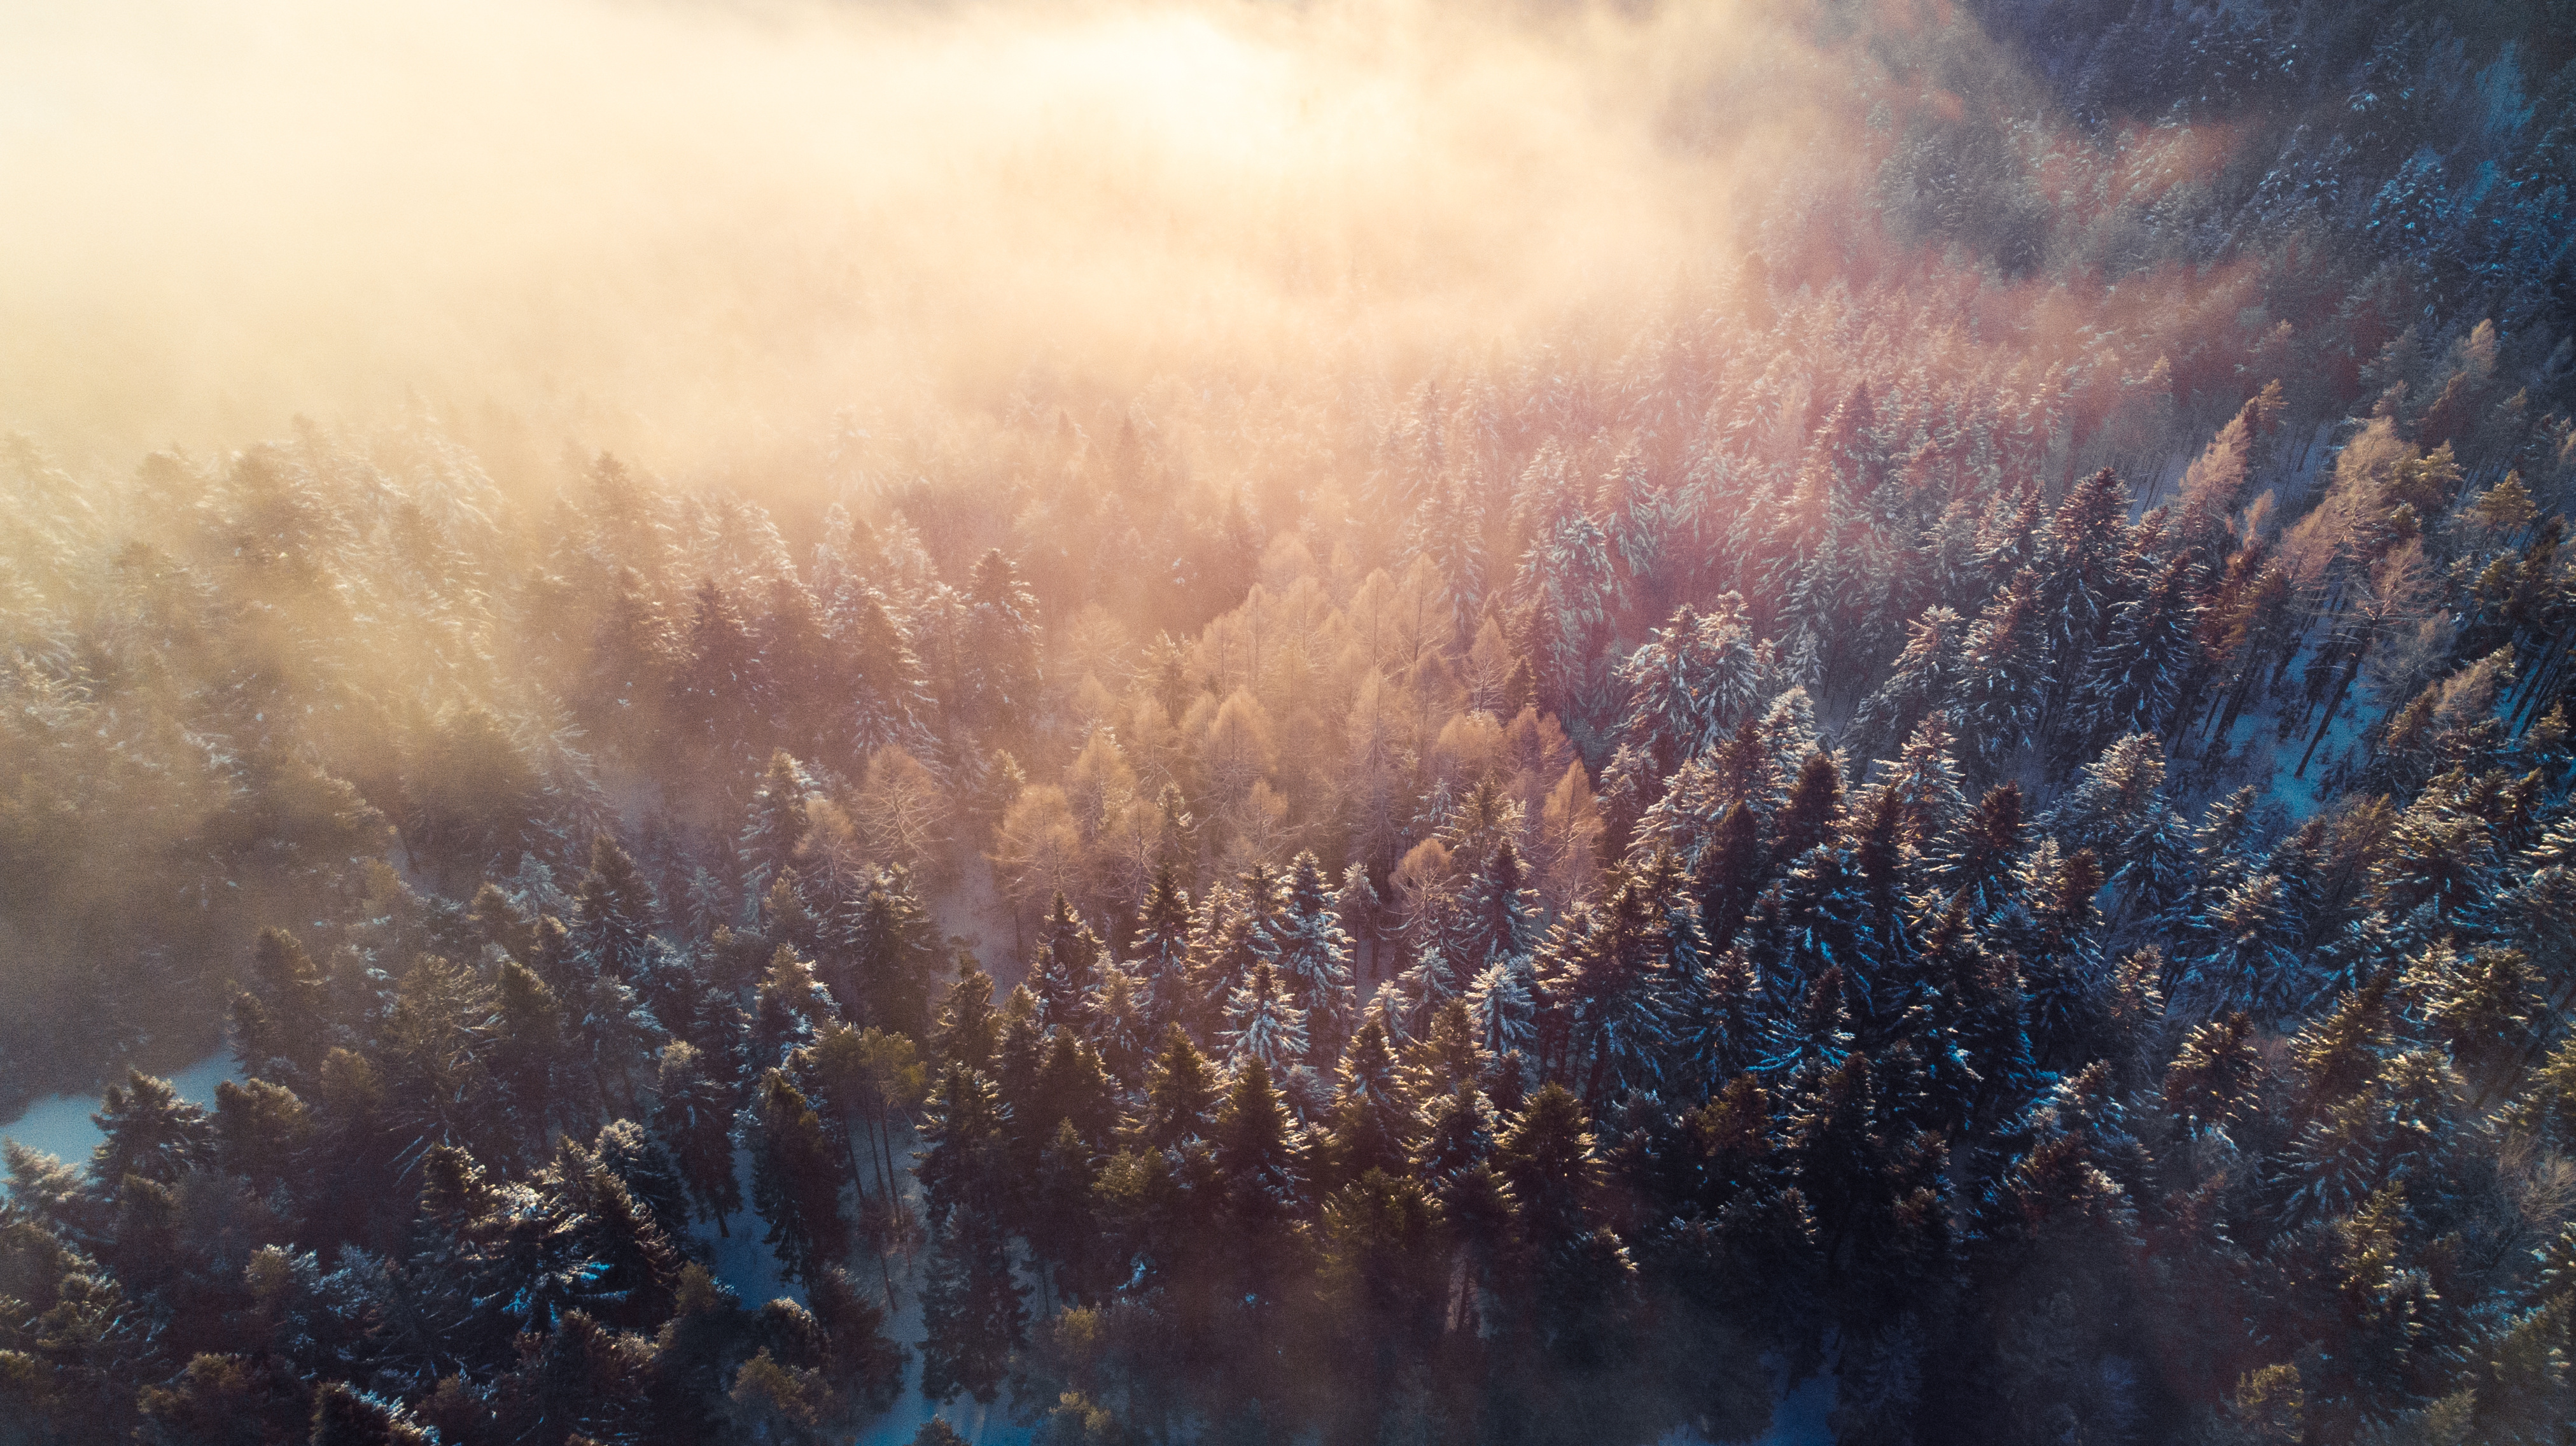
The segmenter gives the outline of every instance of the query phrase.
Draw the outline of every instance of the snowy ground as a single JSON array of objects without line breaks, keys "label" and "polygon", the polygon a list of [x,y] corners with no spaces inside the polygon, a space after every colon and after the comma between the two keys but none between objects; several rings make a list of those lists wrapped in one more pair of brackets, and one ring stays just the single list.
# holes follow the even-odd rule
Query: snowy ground
[{"label": "snowy ground", "polygon": [[[1032,1432],[1011,1422],[1007,1393],[988,1407],[966,1398],[935,1407],[920,1392],[918,1351],[922,1336],[918,1259],[896,1255],[891,1262],[895,1301],[886,1326],[888,1336],[908,1350],[904,1389],[887,1413],[875,1419],[856,1439],[857,1446],[905,1446],[934,1414],[942,1416],[975,1446],[1019,1446],[1029,1440]],[[781,1277],[774,1255],[762,1241],[763,1226],[757,1215],[745,1209],[730,1220],[731,1235],[720,1236],[711,1223],[693,1223],[690,1234],[708,1252],[710,1269],[750,1309],[781,1296],[804,1303],[803,1288]],[[862,1253],[853,1255],[847,1267],[861,1290],[882,1290],[885,1271]],[[748,1152],[737,1151],[737,1169],[747,1197],[750,1189]],[[908,1168],[903,1178],[907,1195],[913,1194]],[[903,1163],[908,1167],[913,1156],[907,1151]]]},{"label": "snowy ground", "polygon": [[1772,1428],[1761,1446],[1830,1446],[1833,1436],[1828,1424],[1828,1417],[1835,1403],[1835,1379],[1828,1370],[1799,1383],[1775,1404]]}]

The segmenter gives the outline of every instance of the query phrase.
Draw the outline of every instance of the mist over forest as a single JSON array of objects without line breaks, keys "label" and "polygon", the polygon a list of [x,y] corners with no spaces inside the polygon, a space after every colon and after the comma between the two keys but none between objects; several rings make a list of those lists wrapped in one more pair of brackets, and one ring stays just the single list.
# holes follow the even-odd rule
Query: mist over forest
[{"label": "mist over forest", "polygon": [[743,1443],[2181,1443],[2351,1446],[2576,1440],[2576,718],[2576,5],[2567,0],[1511,0],[111,4],[0,14],[0,1120],[58,1094],[96,1101],[87,1158],[7,1143],[0,1209],[0,1443]]}]

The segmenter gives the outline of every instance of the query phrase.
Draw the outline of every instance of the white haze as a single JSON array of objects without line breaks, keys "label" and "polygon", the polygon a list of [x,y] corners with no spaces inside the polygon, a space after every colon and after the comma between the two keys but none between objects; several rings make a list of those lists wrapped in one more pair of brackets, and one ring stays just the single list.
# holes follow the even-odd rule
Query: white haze
[{"label": "white haze", "polygon": [[1401,368],[1651,297],[1691,269],[1732,266],[1747,208],[1786,149],[1817,138],[1820,56],[1735,5],[1680,7],[1654,18],[1579,9],[1500,20],[1487,7],[1406,4],[789,7],[538,0],[350,5],[265,3],[15,5],[0,21],[0,420],[64,454],[113,462],[165,443],[214,448],[277,432],[291,413],[363,423],[417,395],[454,412],[495,409],[681,462],[903,395],[985,403],[1034,360],[1112,391],[1162,373]]}]

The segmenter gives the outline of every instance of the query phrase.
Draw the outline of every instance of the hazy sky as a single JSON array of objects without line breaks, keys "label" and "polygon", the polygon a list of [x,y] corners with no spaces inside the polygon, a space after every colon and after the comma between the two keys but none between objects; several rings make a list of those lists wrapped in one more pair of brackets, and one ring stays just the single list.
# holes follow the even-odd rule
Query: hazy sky
[{"label": "hazy sky", "polygon": [[68,456],[120,457],[171,440],[213,447],[278,433],[291,413],[360,422],[416,388],[449,407],[486,404],[688,452],[928,383],[953,400],[980,400],[1037,357],[1115,389],[1162,370],[1214,365],[1256,374],[1357,347],[1399,363],[1667,285],[1683,265],[1730,265],[1762,156],[1809,135],[1808,53],[1729,5],[1642,21],[1580,10],[1506,22],[1468,4],[815,6],[512,0],[106,4],[0,7],[0,418]]}]

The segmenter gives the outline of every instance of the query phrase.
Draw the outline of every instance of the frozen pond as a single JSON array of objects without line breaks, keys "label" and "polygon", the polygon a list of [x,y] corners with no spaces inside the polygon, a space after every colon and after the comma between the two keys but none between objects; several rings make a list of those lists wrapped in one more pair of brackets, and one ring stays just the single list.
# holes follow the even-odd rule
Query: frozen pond
[{"label": "frozen pond", "polygon": [[[103,1136],[90,1117],[100,1107],[100,1095],[54,1095],[38,1100],[16,1119],[0,1126],[0,1135],[73,1164],[84,1164]],[[181,1097],[211,1111],[217,1084],[238,1077],[229,1054],[216,1054],[168,1077]]]}]

